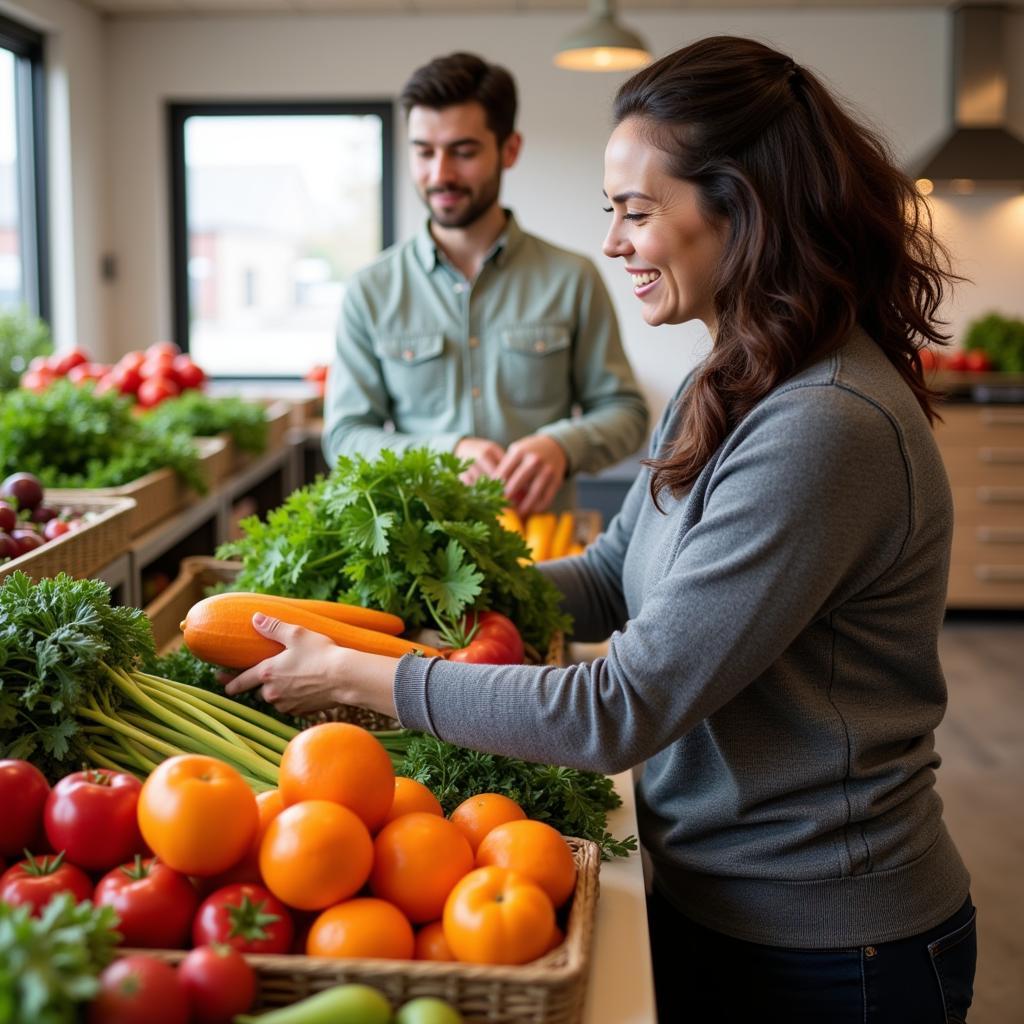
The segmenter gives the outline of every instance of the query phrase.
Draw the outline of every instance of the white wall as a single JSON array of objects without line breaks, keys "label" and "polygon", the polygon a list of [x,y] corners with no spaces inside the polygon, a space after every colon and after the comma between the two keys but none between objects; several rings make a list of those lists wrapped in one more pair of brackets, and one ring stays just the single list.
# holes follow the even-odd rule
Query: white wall
[{"label": "white wall", "polygon": [[107,242],[104,194],[105,155],[102,137],[105,44],[104,23],[96,13],[71,0],[0,0],[0,12],[46,35],[45,62],[47,88],[50,243],[50,263],[54,337],[59,348],[81,343],[100,356],[108,345],[107,298],[99,276],[100,258]]},{"label": "white wall", "polygon": [[[172,321],[165,104],[169,100],[250,98],[392,98],[411,69],[436,55],[463,47],[507,65],[519,80],[525,149],[521,163],[506,179],[505,198],[528,229],[592,256],[605,274],[619,310],[627,347],[656,412],[692,361],[701,335],[691,327],[650,329],[641,322],[624,273],[599,254],[606,217],[601,211],[601,156],[608,129],[610,98],[623,76],[568,73],[550,65],[553,42],[578,24],[579,14],[532,11],[514,15],[356,16],[117,17],[98,25],[78,7],[83,25],[71,51],[78,86],[70,92],[76,160],[84,167],[85,184],[74,183],[73,194],[96,193],[102,176],[111,250],[117,257],[120,278],[110,288],[109,344],[97,346],[108,356],[170,334]],[[917,155],[941,135],[947,122],[948,13],[923,9],[805,10],[630,12],[625,20],[664,53],[702,35],[725,32],[753,36],[782,47],[821,73],[887,134],[900,156]],[[962,289],[950,312],[955,328],[992,307],[1024,315],[1024,199],[974,198],[936,204],[938,228],[959,250],[974,284]],[[103,223],[98,211],[75,209],[75,224],[87,251],[75,254],[79,334],[87,343],[101,321],[96,269]],[[397,232],[403,238],[418,226],[422,211],[406,179],[399,126]],[[1013,82],[1011,109],[1017,131],[1024,134],[1024,80]],[[1011,21],[1011,42],[1017,65],[1024,66],[1024,13]],[[63,0],[20,0],[42,10],[73,8]],[[104,92],[102,104],[94,92],[102,61]],[[105,135],[99,133],[99,107],[105,108]]]}]

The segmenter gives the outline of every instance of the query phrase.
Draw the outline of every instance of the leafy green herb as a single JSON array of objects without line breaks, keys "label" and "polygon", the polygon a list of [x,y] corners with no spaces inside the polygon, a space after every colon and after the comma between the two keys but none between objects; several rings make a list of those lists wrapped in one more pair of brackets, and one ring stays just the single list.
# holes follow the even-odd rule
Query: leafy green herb
[{"label": "leafy green herb", "polygon": [[501,482],[482,477],[468,486],[459,477],[467,465],[452,455],[418,448],[400,454],[385,449],[376,460],[342,457],[330,476],[294,493],[263,522],[255,516],[242,521],[245,537],[218,549],[219,558],[241,558],[244,567],[233,588],[302,598],[342,600],[398,614],[410,627],[452,624],[471,609],[494,609],[512,618],[526,641],[543,650],[555,630],[569,627],[571,619],[561,610],[558,590],[533,566],[519,563],[530,554],[521,536],[501,528],[496,518],[506,503]]},{"label": "leafy green herb", "polygon": [[1024,373],[1024,320],[1009,318],[993,312],[971,323],[964,341],[965,349],[982,349],[990,358],[995,368],[1007,372]]},{"label": "leafy green herb", "polygon": [[412,778],[431,788],[447,815],[465,799],[483,792],[496,792],[515,800],[531,818],[547,822],[563,834],[591,840],[599,844],[604,859],[626,855],[637,848],[636,837],[617,840],[607,830],[607,811],[620,806],[621,802],[611,779],[601,774],[563,767],[530,763],[513,758],[464,749],[425,734],[418,734],[409,741],[404,757],[396,768],[398,774]]},{"label": "leafy green herb", "polygon": [[34,357],[53,353],[53,345],[49,329],[45,322],[33,316],[25,310],[0,313],[0,392],[18,388],[21,375]]},{"label": "leafy green herb", "polygon": [[131,402],[114,393],[96,395],[90,386],[77,387],[67,380],[58,380],[40,395],[22,389],[0,396],[0,476],[19,471],[34,473],[46,487],[92,488],[123,485],[159,468],[170,467],[198,492],[206,489],[199,467],[197,451],[190,438],[159,432],[131,412]]},{"label": "leafy green herb", "polygon": [[268,428],[265,409],[262,405],[244,401],[236,397],[210,397],[191,389],[178,397],[165,401],[144,416],[149,425],[161,433],[170,434],[186,434],[193,437],[228,433],[240,450],[258,454],[266,449]]},{"label": "leafy green herb", "polygon": [[80,1007],[99,993],[98,974],[112,959],[115,946],[120,937],[115,929],[119,920],[112,907],[92,905],[85,900],[76,905],[70,893],[62,893],[51,900],[38,918],[31,916],[29,906],[12,906],[0,901],[0,1019],[9,1024],[72,1024],[79,1019]]}]

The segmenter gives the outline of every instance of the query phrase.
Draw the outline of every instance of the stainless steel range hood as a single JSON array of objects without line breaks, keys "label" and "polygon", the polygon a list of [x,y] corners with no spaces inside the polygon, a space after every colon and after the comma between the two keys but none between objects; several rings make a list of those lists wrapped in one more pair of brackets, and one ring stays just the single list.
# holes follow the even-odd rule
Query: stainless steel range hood
[{"label": "stainless steel range hood", "polygon": [[1007,127],[1006,118],[1008,83],[1006,51],[1006,4],[961,6],[955,10],[953,30],[952,132],[927,156],[909,171],[916,179],[927,179],[936,185],[951,185],[956,191],[969,192],[976,186],[1008,185],[1024,188],[1024,141]]}]

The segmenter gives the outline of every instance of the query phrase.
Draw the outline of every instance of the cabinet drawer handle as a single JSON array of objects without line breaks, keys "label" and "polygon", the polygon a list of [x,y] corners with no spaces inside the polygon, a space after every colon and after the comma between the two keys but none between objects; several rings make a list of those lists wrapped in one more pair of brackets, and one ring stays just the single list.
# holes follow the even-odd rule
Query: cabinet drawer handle
[{"label": "cabinet drawer handle", "polygon": [[1000,410],[986,409],[982,411],[982,422],[987,426],[1024,426],[1024,412],[1013,410]]},{"label": "cabinet drawer handle", "polygon": [[977,540],[981,543],[1015,543],[1024,544],[1024,529],[1005,528],[983,526],[976,528],[975,535]]},{"label": "cabinet drawer handle", "polygon": [[977,497],[980,502],[987,504],[1024,503],[1024,487],[978,487],[977,492]]},{"label": "cabinet drawer handle", "polygon": [[1024,565],[1018,566],[1002,566],[976,565],[975,570],[975,576],[979,581],[988,582],[1024,582]]},{"label": "cabinet drawer handle", "polygon": [[1024,465],[1024,448],[990,447],[985,447],[978,450],[979,460],[984,463],[1002,465]]}]

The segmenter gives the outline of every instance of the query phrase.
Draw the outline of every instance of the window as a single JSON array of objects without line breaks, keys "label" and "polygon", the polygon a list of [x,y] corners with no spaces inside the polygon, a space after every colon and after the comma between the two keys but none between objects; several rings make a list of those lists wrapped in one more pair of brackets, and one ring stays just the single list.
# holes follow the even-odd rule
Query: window
[{"label": "window", "polygon": [[308,103],[300,104],[173,104],[170,108],[174,236],[175,339],[209,375],[224,377],[301,377],[316,363],[328,363],[332,357],[334,331],[346,282],[353,272],[371,262],[392,240],[392,113],[388,103]]},{"label": "window", "polygon": [[0,310],[24,307],[36,315],[47,318],[49,301],[45,246],[45,201],[42,36],[0,15]]}]

